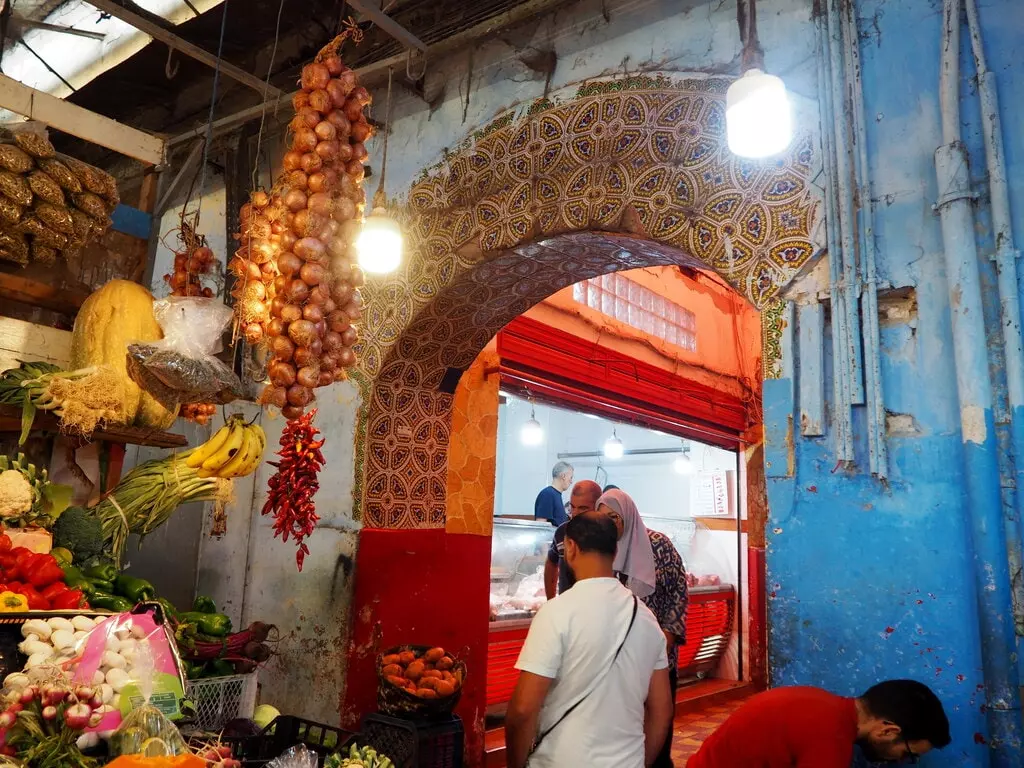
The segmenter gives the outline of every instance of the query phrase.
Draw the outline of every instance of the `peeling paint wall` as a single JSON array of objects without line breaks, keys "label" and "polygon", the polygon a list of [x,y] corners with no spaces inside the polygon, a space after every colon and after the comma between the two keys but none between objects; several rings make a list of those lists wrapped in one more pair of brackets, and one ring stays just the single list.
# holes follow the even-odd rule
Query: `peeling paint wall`
[{"label": "peeling paint wall", "polygon": [[[914,677],[930,684],[948,705],[955,743],[928,764],[940,766],[985,766],[989,764],[977,610],[965,500],[961,439],[984,441],[991,414],[958,411],[950,320],[950,301],[937,216],[931,207],[937,198],[933,153],[941,142],[938,90],[941,2],[858,0],[869,154],[882,294],[880,301],[883,386],[891,477],[885,486],[866,475],[866,434],[863,408],[854,408],[857,472],[837,471],[829,436],[805,440],[793,434],[794,381],[806,372],[797,360],[795,374],[764,384],[768,454],[781,459],[788,445],[790,461],[769,466],[768,574],[771,670],[774,684],[810,683],[852,693],[886,677]],[[1018,233],[1024,223],[1024,142],[1018,129],[1023,117],[1024,71],[1020,64],[1019,42],[1024,32],[1024,14],[1013,0],[979,2],[990,68],[997,73],[1008,158],[1014,220]],[[990,338],[998,335],[998,309],[987,211],[984,159],[972,65],[963,55],[963,121],[979,203],[978,232]],[[997,356],[992,364],[998,399],[1005,400],[1005,373]],[[1012,478],[1004,478],[1008,516]],[[1019,553],[1020,539],[1010,534],[1010,548]],[[825,379],[832,377],[829,341]],[[996,412],[997,432],[1007,419]]]}]

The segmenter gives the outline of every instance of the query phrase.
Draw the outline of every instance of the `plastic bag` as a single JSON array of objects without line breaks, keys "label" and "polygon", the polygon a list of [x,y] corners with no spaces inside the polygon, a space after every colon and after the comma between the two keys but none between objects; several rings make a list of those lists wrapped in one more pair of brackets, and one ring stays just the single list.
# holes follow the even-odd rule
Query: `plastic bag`
[{"label": "plastic bag", "polygon": [[289,749],[280,756],[270,762],[267,768],[317,768],[319,763],[317,753],[311,751],[304,746],[298,745]]},{"label": "plastic bag", "polygon": [[134,381],[171,411],[178,405],[201,402],[228,403],[242,396],[242,385],[238,376],[214,356],[221,348],[220,338],[233,317],[233,311],[217,299],[194,297],[170,297],[154,302],[154,316],[164,332],[164,338],[155,342],[129,344],[127,362],[128,372]]},{"label": "plastic bag", "polygon": [[[126,748],[134,747],[140,731],[128,729],[140,728],[146,739],[159,738],[172,747],[166,754],[181,754],[186,748],[177,729],[170,721],[182,717],[181,706],[185,688],[183,669],[172,634],[165,624],[156,620],[154,607],[138,609],[140,613],[123,613],[105,620],[96,626],[85,639],[74,677],[76,683],[98,687],[109,684],[116,693],[118,706],[107,710],[99,725],[86,731],[99,733],[101,737],[122,742]],[[133,754],[117,750],[114,754]],[[116,736],[125,731],[129,732],[127,736]],[[119,661],[110,655],[120,656]]]}]

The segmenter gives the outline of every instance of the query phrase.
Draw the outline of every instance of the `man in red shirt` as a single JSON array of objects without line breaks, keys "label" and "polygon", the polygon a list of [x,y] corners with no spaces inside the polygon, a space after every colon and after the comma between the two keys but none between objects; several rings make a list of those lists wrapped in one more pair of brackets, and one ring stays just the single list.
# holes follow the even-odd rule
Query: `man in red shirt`
[{"label": "man in red shirt", "polygon": [[859,745],[870,762],[917,763],[917,758],[935,748],[943,748],[950,743],[949,723],[940,701],[928,687],[915,681],[894,680],[878,684],[856,699],[843,698],[819,689],[806,687],[778,688],[755,696],[738,709],[704,744],[687,765],[691,768],[850,768],[855,745]]}]

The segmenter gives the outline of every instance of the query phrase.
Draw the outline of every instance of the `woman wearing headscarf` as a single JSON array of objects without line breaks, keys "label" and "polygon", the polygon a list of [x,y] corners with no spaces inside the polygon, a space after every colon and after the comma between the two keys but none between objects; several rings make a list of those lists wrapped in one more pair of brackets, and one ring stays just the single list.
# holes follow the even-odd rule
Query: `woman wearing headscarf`
[{"label": "woman wearing headscarf", "polygon": [[[648,607],[656,617],[665,635],[668,650],[670,677],[674,701],[677,684],[677,667],[678,645],[685,641],[685,626],[688,601],[688,590],[685,568],[681,557],[669,538],[660,532],[648,530],[642,520],[635,503],[629,495],[617,488],[606,491],[597,501],[597,510],[610,516],[619,531],[618,548],[613,567],[621,582],[630,588]],[[671,747],[672,736],[671,731],[665,744],[652,768],[672,768]]]}]

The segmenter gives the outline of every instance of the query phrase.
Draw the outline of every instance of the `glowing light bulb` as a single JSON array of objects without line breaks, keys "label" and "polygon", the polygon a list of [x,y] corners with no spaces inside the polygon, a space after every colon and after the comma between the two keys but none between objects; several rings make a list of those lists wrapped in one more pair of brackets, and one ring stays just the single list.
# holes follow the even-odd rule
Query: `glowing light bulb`
[{"label": "glowing light bulb", "polygon": [[791,108],[785,86],[780,78],[765,73],[758,69],[750,69],[731,85],[727,92],[726,124],[728,145],[731,151],[738,156],[755,159],[768,157],[778,154],[787,148],[792,140],[793,129]]},{"label": "glowing light bulb", "polygon": [[623,457],[624,453],[624,445],[613,429],[613,434],[604,444],[603,452],[605,457],[611,459],[619,459]]},{"label": "glowing light bulb", "polygon": [[391,218],[386,208],[376,206],[366,219],[362,229],[356,240],[356,246],[359,264],[366,273],[385,274],[393,271],[400,265],[403,249],[403,235],[399,224]]},{"label": "glowing light bulb", "polygon": [[522,427],[520,433],[520,438],[522,443],[527,446],[537,446],[543,443],[544,439],[544,432],[540,423],[532,416]]}]

